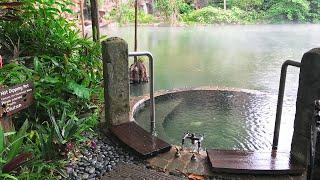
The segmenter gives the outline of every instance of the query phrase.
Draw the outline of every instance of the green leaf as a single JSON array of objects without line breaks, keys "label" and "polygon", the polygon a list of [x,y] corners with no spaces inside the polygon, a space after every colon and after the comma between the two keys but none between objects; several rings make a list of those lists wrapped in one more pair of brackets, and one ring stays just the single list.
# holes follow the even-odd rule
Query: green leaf
[{"label": "green leaf", "polygon": [[65,138],[68,139],[72,138],[77,131],[78,130],[78,126],[75,122],[74,120],[70,119],[66,124],[64,128],[63,129],[63,133]]},{"label": "green leaf", "polygon": [[2,178],[7,179],[18,180],[18,178],[16,178],[16,177],[9,174],[0,174],[0,177],[4,177]]},{"label": "green leaf", "polygon": [[4,149],[4,132],[2,127],[0,124],[0,155],[1,153]]},{"label": "green leaf", "polygon": [[57,137],[59,142],[63,144],[64,140],[61,134],[61,132],[57,123],[54,116],[53,111],[51,108],[49,111],[48,109],[48,113],[54,129],[55,133],[55,134]]},{"label": "green leaf", "polygon": [[38,57],[34,57],[33,64],[34,62],[34,70],[38,72],[39,72],[40,68],[40,64],[39,59]]},{"label": "green leaf", "polygon": [[52,84],[60,83],[60,81],[58,77],[53,77],[47,76],[42,79],[40,80],[43,82],[49,83]]},{"label": "green leaf", "polygon": [[8,153],[8,159],[9,161],[18,154],[23,142],[23,138],[26,136],[26,132],[29,126],[28,124],[28,120],[26,120],[23,124],[21,128],[19,130],[17,134],[14,138],[12,142],[11,143],[11,147],[9,152]]},{"label": "green leaf", "polygon": [[4,133],[4,135],[5,137],[10,136],[16,134],[16,132],[6,132],[8,133]]},{"label": "green leaf", "polygon": [[90,90],[84,86],[76,83],[77,82],[71,81],[68,84],[68,88],[71,92],[79,97],[79,98],[88,99],[90,98]]}]

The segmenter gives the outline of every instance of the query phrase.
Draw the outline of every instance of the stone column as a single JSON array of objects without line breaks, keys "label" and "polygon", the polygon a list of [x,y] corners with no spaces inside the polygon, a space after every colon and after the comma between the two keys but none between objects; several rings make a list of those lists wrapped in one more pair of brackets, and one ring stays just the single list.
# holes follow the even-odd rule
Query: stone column
[{"label": "stone column", "polygon": [[[316,48],[311,50],[304,54],[301,63],[298,92],[296,106],[296,112],[294,126],[294,132],[291,147],[291,152],[295,157],[306,165],[307,165],[309,159],[309,155],[310,133],[310,124],[313,119],[314,111],[314,101],[320,98],[320,48]],[[319,149],[317,149],[318,154],[320,153]]]},{"label": "stone column", "polygon": [[104,85],[105,107],[105,120],[108,125],[118,125],[130,121],[129,116],[130,109],[129,98],[129,84],[128,61],[128,45],[122,38],[112,37],[102,42],[103,69]]}]

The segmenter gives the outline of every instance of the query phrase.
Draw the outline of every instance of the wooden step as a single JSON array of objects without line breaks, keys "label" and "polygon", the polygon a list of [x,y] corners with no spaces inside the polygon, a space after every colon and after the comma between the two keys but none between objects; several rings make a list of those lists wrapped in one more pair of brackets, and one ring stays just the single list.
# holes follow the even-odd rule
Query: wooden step
[{"label": "wooden step", "polygon": [[258,174],[265,175],[263,174],[282,175],[284,174],[289,175],[301,175],[306,169],[302,164],[297,162],[294,158],[291,157],[290,153],[282,153],[274,151],[272,152],[254,152],[250,151],[228,150],[219,150],[211,149],[206,151],[213,171],[218,172],[228,173],[251,174]]},{"label": "wooden step", "polygon": [[170,150],[171,146],[171,145],[160,139],[152,135],[134,122],[128,122],[130,123],[126,123],[119,125],[110,127],[111,132],[123,142],[134,150],[141,155],[145,157],[150,157],[162,152],[166,152]]}]

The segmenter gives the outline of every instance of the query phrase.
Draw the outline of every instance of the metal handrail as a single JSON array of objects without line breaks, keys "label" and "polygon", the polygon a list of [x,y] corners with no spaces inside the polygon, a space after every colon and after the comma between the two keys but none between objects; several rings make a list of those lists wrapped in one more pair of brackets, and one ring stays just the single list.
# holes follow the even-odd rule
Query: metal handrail
[{"label": "metal handrail", "polygon": [[281,69],[281,73],[279,87],[278,98],[277,107],[275,124],[274,131],[273,141],[272,150],[277,150],[278,146],[279,135],[281,120],[282,110],[284,93],[285,87],[285,83],[287,71],[287,67],[290,65],[296,67],[301,67],[301,63],[290,60],[286,60],[282,65]]},{"label": "metal handrail", "polygon": [[129,52],[129,57],[136,57],[143,56],[147,56],[149,61],[150,81],[150,99],[151,103],[150,110],[151,111],[150,113],[151,131],[153,135],[156,135],[155,124],[155,108],[154,91],[154,69],[153,62],[154,60],[152,54],[149,52]]}]

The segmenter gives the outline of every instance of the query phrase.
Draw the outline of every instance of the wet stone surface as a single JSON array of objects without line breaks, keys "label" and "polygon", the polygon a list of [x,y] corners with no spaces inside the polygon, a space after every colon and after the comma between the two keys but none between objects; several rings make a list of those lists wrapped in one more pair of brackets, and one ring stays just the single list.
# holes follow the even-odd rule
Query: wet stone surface
[{"label": "wet stone surface", "polygon": [[153,169],[156,169],[160,171],[168,173],[177,177],[184,175],[190,179],[194,179],[199,178],[199,179],[220,180],[265,180],[269,179],[282,180],[301,180],[306,179],[306,173],[300,176],[278,175],[258,175],[230,173],[220,173],[211,171],[208,158],[205,151],[200,151],[200,154],[195,153],[197,161],[191,161],[191,157],[193,153],[189,148],[179,152],[181,153],[180,157],[176,157],[175,153],[176,153],[174,146],[169,152],[161,154],[155,157],[147,159],[147,166]]},{"label": "wet stone surface", "polygon": [[115,141],[111,140],[107,137],[102,137],[104,138],[99,138],[91,140],[90,146],[86,146],[81,149],[80,154],[75,161],[70,161],[66,167],[66,171],[68,175],[68,179],[101,179],[104,174],[111,171],[116,167],[118,163],[123,162],[121,163],[138,164],[144,166],[141,160],[127,149],[120,146],[120,144]]}]

